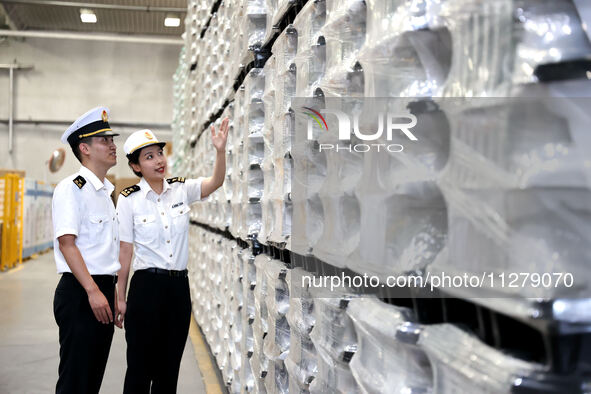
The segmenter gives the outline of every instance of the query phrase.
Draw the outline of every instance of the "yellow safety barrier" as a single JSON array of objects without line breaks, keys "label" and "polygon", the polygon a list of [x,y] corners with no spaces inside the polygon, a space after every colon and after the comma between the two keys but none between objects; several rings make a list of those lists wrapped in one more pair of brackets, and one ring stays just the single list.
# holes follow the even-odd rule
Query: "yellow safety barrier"
[{"label": "yellow safety barrier", "polygon": [[0,227],[1,239],[0,262],[0,270],[4,271],[14,267],[22,263],[23,233],[24,181],[24,172],[20,171],[12,171],[0,170]]}]

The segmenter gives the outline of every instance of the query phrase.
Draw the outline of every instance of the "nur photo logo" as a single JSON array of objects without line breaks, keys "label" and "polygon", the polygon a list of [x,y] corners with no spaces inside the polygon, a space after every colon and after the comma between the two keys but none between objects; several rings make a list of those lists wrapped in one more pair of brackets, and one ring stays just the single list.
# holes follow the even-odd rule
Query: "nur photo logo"
[{"label": "nur photo logo", "polygon": [[[302,107],[303,113],[308,116],[307,129],[307,140],[314,140],[314,124],[318,125],[321,133],[329,131],[329,127],[324,115],[332,115],[336,117],[338,126],[338,141],[350,141],[353,135],[358,139],[365,142],[378,141],[385,133],[386,141],[392,141],[396,134],[405,136],[411,141],[416,141],[419,139],[412,133],[411,129],[417,125],[417,119],[415,115],[411,114],[406,114],[378,113],[376,121],[377,125],[377,130],[369,132],[369,130],[360,130],[360,116],[358,112],[350,115],[342,111],[331,109],[322,109],[318,110],[310,107]],[[340,144],[320,143],[318,148],[320,152],[330,150],[337,151],[362,152],[386,150],[389,152],[402,152],[404,148],[402,144],[370,143],[361,143],[345,145]]]}]

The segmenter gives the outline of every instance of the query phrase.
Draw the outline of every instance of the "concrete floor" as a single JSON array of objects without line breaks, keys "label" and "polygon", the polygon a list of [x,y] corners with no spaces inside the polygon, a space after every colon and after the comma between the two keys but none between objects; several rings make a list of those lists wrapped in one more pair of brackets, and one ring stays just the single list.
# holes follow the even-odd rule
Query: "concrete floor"
[{"label": "concrete floor", "polygon": [[[53,317],[53,295],[59,278],[57,274],[52,251],[24,263],[21,267],[5,272],[0,272],[0,394],[30,394],[55,392],[55,387],[59,358],[58,328]],[[110,394],[121,393],[126,369],[126,344],[123,331],[115,327],[115,333],[100,393]],[[178,393],[205,393],[202,377],[197,364],[190,338],[186,345],[181,365],[178,389]]]}]

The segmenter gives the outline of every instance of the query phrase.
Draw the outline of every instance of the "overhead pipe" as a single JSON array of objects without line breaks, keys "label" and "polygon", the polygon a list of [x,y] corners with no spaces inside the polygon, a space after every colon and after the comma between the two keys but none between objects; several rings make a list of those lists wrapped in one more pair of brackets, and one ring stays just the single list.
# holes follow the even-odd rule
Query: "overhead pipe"
[{"label": "overhead pipe", "polygon": [[[170,123],[152,123],[130,122],[117,122],[109,121],[110,126],[114,127],[125,128],[150,129],[161,129],[168,130],[172,127]],[[71,125],[72,121],[71,120],[67,120],[27,119],[17,120],[13,120],[13,124],[26,124],[39,125],[62,126],[67,126]],[[0,123],[6,124],[10,122],[10,119],[0,119]]]},{"label": "overhead pipe", "polygon": [[117,42],[138,43],[173,45],[183,45],[183,40],[180,38],[171,38],[160,36],[157,37],[151,36],[125,35],[111,34],[75,33],[71,32],[45,31],[18,30],[16,31],[4,29],[0,29],[0,37],[5,36],[22,37],[43,38],[66,39],[80,40],[103,41]]}]

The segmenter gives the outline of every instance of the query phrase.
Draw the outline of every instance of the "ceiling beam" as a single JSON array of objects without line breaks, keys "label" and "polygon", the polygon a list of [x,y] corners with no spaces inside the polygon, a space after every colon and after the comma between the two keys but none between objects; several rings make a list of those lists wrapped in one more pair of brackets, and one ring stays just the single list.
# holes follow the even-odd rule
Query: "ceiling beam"
[{"label": "ceiling beam", "polygon": [[13,22],[11,18],[10,18],[3,5],[0,2],[0,17],[3,17],[7,26],[12,30],[17,30],[16,26]]},{"label": "ceiling beam", "polygon": [[7,3],[31,5],[58,6],[67,7],[98,9],[105,9],[127,11],[152,12],[161,12],[165,13],[170,12],[175,13],[186,13],[188,8],[172,7],[140,6],[112,4],[107,4],[87,3],[67,1],[45,0],[0,0],[0,3]]},{"label": "ceiling beam", "polygon": [[6,36],[11,37],[25,37],[38,38],[61,39],[86,40],[97,41],[123,42],[134,43],[159,44],[170,45],[183,45],[184,41],[179,37],[175,37],[138,35],[104,34],[70,32],[54,31],[34,31],[30,30],[22,31],[6,30],[0,29],[0,37]]}]

